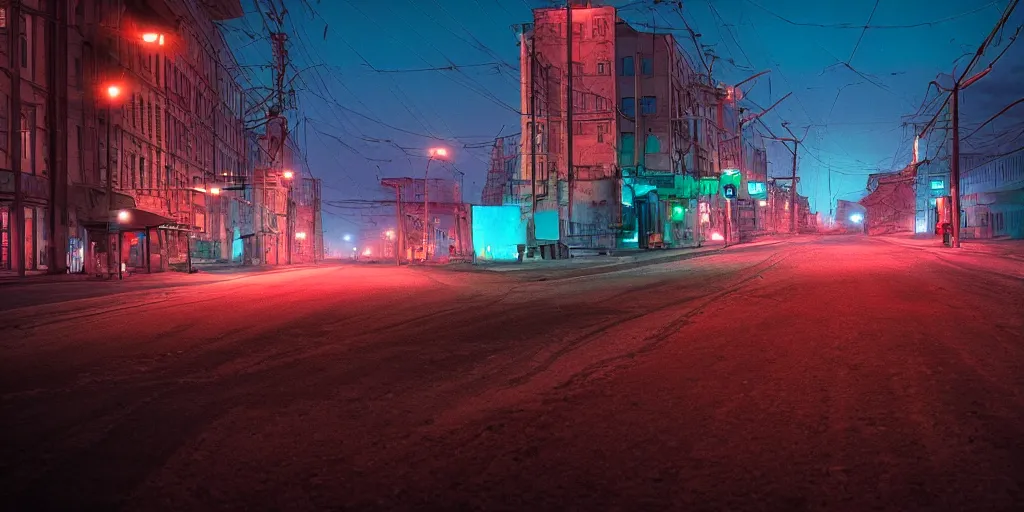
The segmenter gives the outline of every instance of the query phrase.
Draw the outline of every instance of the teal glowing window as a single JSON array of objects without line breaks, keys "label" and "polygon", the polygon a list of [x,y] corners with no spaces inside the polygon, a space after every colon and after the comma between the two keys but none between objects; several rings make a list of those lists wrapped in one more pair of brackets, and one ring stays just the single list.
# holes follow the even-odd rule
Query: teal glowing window
[{"label": "teal glowing window", "polygon": [[933,190],[941,190],[945,188],[945,185],[944,180],[938,179],[940,180],[931,180],[930,183],[930,189]]}]

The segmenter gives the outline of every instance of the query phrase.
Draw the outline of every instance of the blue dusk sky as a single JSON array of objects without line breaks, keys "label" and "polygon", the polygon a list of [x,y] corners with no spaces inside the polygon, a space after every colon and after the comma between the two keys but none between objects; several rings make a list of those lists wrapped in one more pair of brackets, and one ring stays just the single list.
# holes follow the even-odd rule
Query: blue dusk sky
[{"label": "blue dusk sky", "polygon": [[[784,135],[783,121],[799,136],[809,130],[799,158],[800,193],[810,196],[812,209],[828,213],[832,197],[855,200],[863,196],[867,174],[899,169],[910,162],[914,131],[938,110],[932,79],[947,86],[954,70],[959,74],[998,20],[1009,0],[757,0],[629,1],[597,0],[593,3],[617,6],[621,17],[645,30],[672,31],[693,58],[698,54],[685,26],[699,34],[698,43],[716,56],[715,80],[733,84],[765,69],[772,72],[743,87],[748,108],[766,107],[789,92],[794,94],[762,119],[776,135]],[[531,8],[553,6],[546,0],[285,0],[291,79],[298,98],[298,110],[288,114],[313,174],[324,181],[324,200],[387,198],[377,181],[381,176],[422,176],[427,147],[444,143],[456,154],[452,166],[432,173],[463,171],[465,200],[478,202],[486,176],[491,139],[519,132],[518,48],[514,25],[531,21]],[[963,135],[1024,94],[1024,43],[1018,42],[993,67],[992,72],[963,93]],[[222,25],[251,85],[269,85],[270,42],[254,0],[243,0],[247,16]],[[1023,104],[965,141],[965,151],[997,153],[1022,146]],[[369,213],[324,205],[325,237],[329,245],[339,244],[344,233],[354,233]],[[974,70],[981,71],[1001,52],[1024,20],[1024,8],[1018,8]],[[792,155],[778,143],[767,141],[771,175],[788,175]],[[922,157],[941,157],[946,154],[937,142],[947,135],[945,117],[930,145],[921,144]]]}]

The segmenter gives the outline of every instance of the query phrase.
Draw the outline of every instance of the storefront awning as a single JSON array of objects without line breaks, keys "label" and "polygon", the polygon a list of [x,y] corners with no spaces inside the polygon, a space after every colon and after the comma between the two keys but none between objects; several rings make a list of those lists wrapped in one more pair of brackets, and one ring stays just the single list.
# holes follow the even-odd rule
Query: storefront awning
[{"label": "storefront awning", "polygon": [[[109,210],[111,206],[104,190],[99,188],[83,185],[71,185],[69,203],[75,205],[79,223],[86,225],[107,225],[112,219]],[[130,195],[114,192],[113,209],[118,210],[135,208],[135,201]]]},{"label": "storefront awning", "polygon": [[173,219],[148,211],[135,208],[128,208],[111,212],[111,221],[116,222],[122,231],[142,230],[150,228],[155,228],[165,224],[173,222]]}]

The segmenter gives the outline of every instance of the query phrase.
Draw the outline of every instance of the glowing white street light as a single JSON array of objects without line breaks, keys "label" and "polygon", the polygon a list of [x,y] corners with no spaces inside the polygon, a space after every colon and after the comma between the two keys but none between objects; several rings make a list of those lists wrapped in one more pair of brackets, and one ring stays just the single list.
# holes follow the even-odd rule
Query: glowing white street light
[{"label": "glowing white street light", "polygon": [[429,151],[430,157],[427,163],[424,176],[424,201],[423,224],[423,240],[424,262],[429,261],[429,245],[430,234],[429,220],[428,181],[428,176],[430,164],[435,158],[444,159],[448,157],[448,152],[446,148],[441,147],[437,148],[431,148]]}]

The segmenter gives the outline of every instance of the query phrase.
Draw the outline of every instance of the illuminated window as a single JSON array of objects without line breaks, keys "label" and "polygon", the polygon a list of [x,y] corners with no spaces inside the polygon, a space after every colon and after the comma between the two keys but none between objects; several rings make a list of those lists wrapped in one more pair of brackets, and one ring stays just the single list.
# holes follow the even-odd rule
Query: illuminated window
[{"label": "illuminated window", "polygon": [[944,180],[940,179],[936,180],[931,180],[930,183],[930,189],[933,190],[941,190],[945,188],[945,185]]}]

